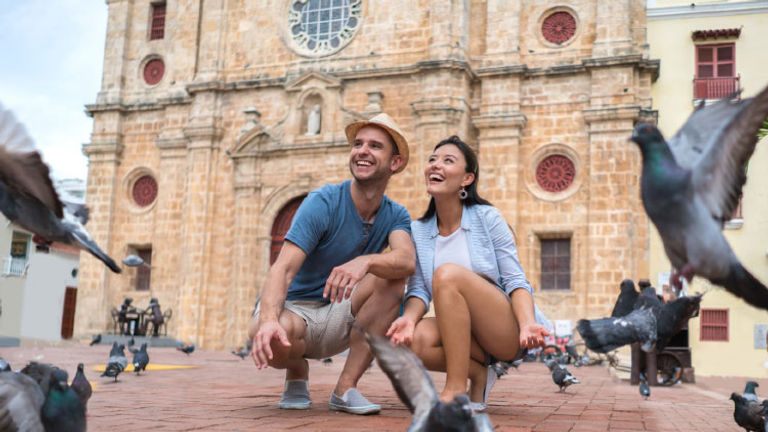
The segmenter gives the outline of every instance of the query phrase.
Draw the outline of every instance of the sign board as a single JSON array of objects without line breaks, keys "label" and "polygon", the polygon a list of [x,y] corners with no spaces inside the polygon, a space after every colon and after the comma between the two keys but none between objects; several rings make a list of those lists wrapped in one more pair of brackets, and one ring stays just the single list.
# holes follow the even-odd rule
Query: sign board
[{"label": "sign board", "polygon": [[768,324],[754,324],[754,349],[760,349],[764,350],[768,348],[766,339],[766,335],[768,332]]},{"label": "sign board", "polygon": [[560,337],[568,336],[572,335],[572,326],[570,320],[555,320],[555,336]]}]

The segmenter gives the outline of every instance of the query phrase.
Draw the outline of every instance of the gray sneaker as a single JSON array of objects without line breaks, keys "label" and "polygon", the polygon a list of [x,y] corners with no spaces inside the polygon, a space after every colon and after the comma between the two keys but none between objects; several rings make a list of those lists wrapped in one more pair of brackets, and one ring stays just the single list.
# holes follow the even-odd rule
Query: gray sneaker
[{"label": "gray sneaker", "polygon": [[355,388],[351,388],[346,391],[342,397],[337,397],[333,391],[329,403],[329,410],[348,412],[347,413],[362,415],[375,414],[379,413],[381,409],[380,405],[371,403]]},{"label": "gray sneaker", "polygon": [[305,410],[309,409],[312,402],[309,394],[308,381],[304,380],[286,380],[284,390],[280,401],[278,407],[282,409]]}]

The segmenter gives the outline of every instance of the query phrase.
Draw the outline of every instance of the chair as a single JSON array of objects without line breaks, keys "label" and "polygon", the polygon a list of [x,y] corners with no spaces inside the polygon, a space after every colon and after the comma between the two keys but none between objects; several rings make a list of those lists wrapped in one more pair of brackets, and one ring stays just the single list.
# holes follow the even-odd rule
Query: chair
[{"label": "chair", "polygon": [[119,313],[116,307],[113,306],[110,310],[110,314],[113,321],[113,334],[118,334],[117,331],[119,324]]},{"label": "chair", "polygon": [[163,333],[164,336],[167,336],[167,325],[173,314],[171,308],[167,308],[163,313],[164,321],[162,325]]}]

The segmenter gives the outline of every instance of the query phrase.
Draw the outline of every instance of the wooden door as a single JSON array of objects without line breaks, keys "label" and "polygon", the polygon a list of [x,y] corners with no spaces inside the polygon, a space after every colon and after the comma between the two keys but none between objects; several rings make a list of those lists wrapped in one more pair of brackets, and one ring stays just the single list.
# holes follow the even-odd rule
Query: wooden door
[{"label": "wooden door", "polygon": [[65,291],[64,305],[63,309],[61,331],[61,337],[64,339],[71,339],[73,334],[74,321],[76,304],[77,288],[71,287],[67,287]]}]

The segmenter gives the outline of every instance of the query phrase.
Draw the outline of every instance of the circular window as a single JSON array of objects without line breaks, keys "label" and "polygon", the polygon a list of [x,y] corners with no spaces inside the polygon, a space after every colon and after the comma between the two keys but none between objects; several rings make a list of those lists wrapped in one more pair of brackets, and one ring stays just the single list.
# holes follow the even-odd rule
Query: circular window
[{"label": "circular window", "polygon": [[157,196],[158,190],[158,186],[156,180],[151,175],[144,175],[137,179],[132,188],[132,196],[134,201],[138,206],[143,207],[148,206],[154,202]]},{"label": "circular window", "polygon": [[154,85],[160,82],[163,77],[164,73],[164,62],[160,59],[152,59],[146,63],[143,74],[145,82],[149,85]]},{"label": "circular window", "polygon": [[575,35],[576,29],[576,19],[570,13],[563,11],[557,11],[546,17],[543,21],[541,31],[543,36],[548,42],[559,45],[568,41]]},{"label": "circular window", "polygon": [[360,25],[362,6],[362,0],[293,0],[290,6],[289,19],[289,32],[297,50],[301,54],[312,56],[322,56],[331,54],[341,49],[352,39]]},{"label": "circular window", "polygon": [[567,156],[556,154],[547,157],[540,162],[536,169],[536,181],[542,189],[548,192],[560,192],[565,190],[572,184],[575,177],[575,168],[573,163]]}]

